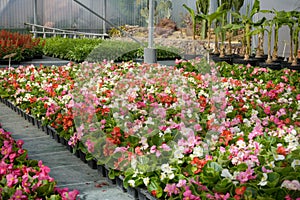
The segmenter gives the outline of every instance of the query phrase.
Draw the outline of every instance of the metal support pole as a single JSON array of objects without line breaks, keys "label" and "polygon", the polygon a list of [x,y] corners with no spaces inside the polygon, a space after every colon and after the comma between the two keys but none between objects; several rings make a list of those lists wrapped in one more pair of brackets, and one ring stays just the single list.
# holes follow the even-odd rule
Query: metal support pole
[{"label": "metal support pole", "polygon": [[[105,18],[106,20],[107,14],[106,16],[107,12],[106,14],[107,5],[107,1],[105,0],[103,0],[103,18]],[[106,24],[105,20],[101,21],[104,23],[102,23],[103,29],[103,34],[106,34],[106,30],[107,32],[106,28]]]},{"label": "metal support pole", "polygon": [[154,33],[154,5],[153,0],[149,0],[149,16],[148,33],[148,48],[145,48],[144,51],[144,62],[149,64],[156,63],[157,61],[156,49],[154,47],[153,49]]},{"label": "metal support pole", "polygon": [[[37,22],[37,0],[34,0],[34,22],[33,22],[36,26]],[[33,27],[34,34],[33,37],[36,38],[37,36],[36,31],[36,27]]]}]

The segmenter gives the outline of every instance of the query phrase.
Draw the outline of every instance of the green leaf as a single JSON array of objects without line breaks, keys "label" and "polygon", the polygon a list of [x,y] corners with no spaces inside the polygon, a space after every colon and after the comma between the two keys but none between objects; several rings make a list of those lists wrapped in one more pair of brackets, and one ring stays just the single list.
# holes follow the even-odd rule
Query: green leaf
[{"label": "green leaf", "polygon": [[113,180],[114,178],[115,180],[116,175],[114,170],[112,169],[110,169],[108,175],[109,178]]},{"label": "green leaf", "polygon": [[231,180],[227,178],[224,178],[215,185],[214,190],[220,193],[221,193],[225,194],[231,190],[231,187],[232,189],[234,185],[233,184]]},{"label": "green leaf", "polygon": [[268,178],[267,185],[271,188],[275,188],[279,181],[280,177],[280,176],[279,174],[275,172],[270,172],[272,173],[268,173]]},{"label": "green leaf", "polygon": [[248,169],[248,165],[244,163],[242,163],[237,166],[237,171],[244,171]]},{"label": "green leaf", "polygon": [[47,196],[53,192],[55,184],[57,183],[54,182],[47,182],[47,183],[37,188],[36,191],[38,195],[38,196],[43,197],[43,196]]},{"label": "green leaf", "polygon": [[156,197],[158,198],[162,197],[163,191],[161,186],[159,185],[160,181],[156,179],[151,179],[150,183],[147,188],[150,193],[153,191],[156,191],[156,195],[157,193]]}]

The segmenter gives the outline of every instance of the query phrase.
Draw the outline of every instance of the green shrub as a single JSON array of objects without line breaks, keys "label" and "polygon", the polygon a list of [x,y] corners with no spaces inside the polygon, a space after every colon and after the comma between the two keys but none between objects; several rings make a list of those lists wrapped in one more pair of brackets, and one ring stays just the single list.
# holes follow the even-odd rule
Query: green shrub
[{"label": "green shrub", "polygon": [[101,39],[97,39],[81,38],[76,39],[57,37],[52,37],[54,38],[49,38],[45,39],[46,41],[43,51],[45,55],[74,61],[79,62],[84,61],[87,56],[96,46],[102,42],[102,40]]},{"label": "green shrub", "polygon": [[[46,43],[44,47],[43,52],[45,55],[78,62],[86,61],[93,62],[101,62],[106,59],[107,60],[113,60],[117,62],[134,60],[143,58],[143,51],[144,47],[139,44],[135,42],[118,41],[110,40],[90,39],[86,38],[76,39],[56,37],[45,39]],[[179,50],[173,47],[166,47],[158,46],[157,49],[157,57],[159,60],[180,58]]]},{"label": "green shrub", "polygon": [[[135,42],[121,41],[105,40],[100,44],[90,53],[86,59],[87,61],[92,62],[100,62],[104,60],[113,60],[118,62],[121,61],[128,61],[138,59],[142,59],[143,57],[144,52],[143,51],[144,47]],[[159,60],[170,59],[180,58],[179,51],[180,50],[173,47],[166,47],[160,46],[158,47],[157,48],[157,57]]]}]

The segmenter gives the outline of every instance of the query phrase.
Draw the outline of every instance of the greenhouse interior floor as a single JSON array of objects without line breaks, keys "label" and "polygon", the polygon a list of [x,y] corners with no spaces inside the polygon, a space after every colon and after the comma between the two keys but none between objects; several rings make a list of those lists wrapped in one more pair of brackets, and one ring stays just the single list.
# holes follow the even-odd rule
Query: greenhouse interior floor
[{"label": "greenhouse interior floor", "polygon": [[28,150],[28,155],[29,159],[42,160],[44,165],[48,166],[51,170],[50,175],[57,183],[57,187],[62,188],[68,188],[71,190],[77,190],[81,193],[77,196],[82,200],[129,200],[134,198],[128,194],[124,192],[119,188],[111,183],[105,178],[99,174],[97,170],[91,168],[70,152],[62,144],[58,143],[35,126],[34,126],[8,107],[2,103],[0,103],[0,122],[5,130],[12,133],[13,138],[16,140],[20,139],[24,141],[23,148]]}]

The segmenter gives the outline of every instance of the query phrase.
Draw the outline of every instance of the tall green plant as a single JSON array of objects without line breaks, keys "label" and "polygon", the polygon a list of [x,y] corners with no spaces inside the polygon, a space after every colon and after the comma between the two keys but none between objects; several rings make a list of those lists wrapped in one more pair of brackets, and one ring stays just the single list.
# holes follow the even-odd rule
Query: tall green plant
[{"label": "tall green plant", "polygon": [[193,36],[193,40],[197,39],[196,38],[196,14],[194,10],[186,5],[187,4],[183,4],[183,7],[189,12],[192,22]]},{"label": "tall green plant", "polygon": [[[271,53],[272,55],[271,48],[271,43],[273,28],[273,20],[271,19],[269,20],[265,20],[263,24],[262,24],[254,30],[253,30],[248,34],[252,35],[261,34],[263,32],[267,32],[267,36],[268,40],[267,41],[268,45],[267,54],[268,56],[266,62],[267,64],[271,64],[273,62],[272,60]],[[256,57],[258,57],[257,55]]]},{"label": "tall green plant", "polygon": [[260,12],[265,13],[270,13],[274,15],[272,21],[272,22],[274,26],[274,43],[272,56],[272,60],[276,61],[278,58],[278,48],[279,34],[279,30],[283,25],[287,23],[289,19],[287,18],[286,13],[285,11],[278,11],[274,9],[272,10],[263,10]]},{"label": "tall green plant", "polygon": [[222,8],[221,6],[223,12],[222,14],[217,21],[216,35],[220,35],[214,38],[216,38],[215,43],[215,49],[218,48],[218,42],[219,44],[218,37],[222,38],[221,39],[220,56],[220,57],[224,57],[225,55],[225,49],[224,42],[226,39],[226,34],[229,29],[224,28],[228,22],[227,20],[228,14],[232,9],[233,4],[232,0],[221,0],[220,2],[222,6]]},{"label": "tall green plant", "polygon": [[286,17],[288,20],[286,24],[289,28],[290,40],[290,51],[288,61],[290,63],[292,63],[294,59],[293,45],[294,29],[296,23],[297,25],[297,18],[296,18],[300,13],[299,11],[288,11],[290,12],[286,12]]},{"label": "tall green plant", "polygon": [[[197,15],[198,14],[203,13],[201,14],[207,15],[209,11],[210,4],[210,0],[196,0]],[[202,39],[205,39],[207,36],[207,31],[208,27],[207,22],[204,18],[202,21],[202,28],[201,35]]]},{"label": "tall green plant", "polygon": [[299,40],[300,24],[300,15],[298,12],[297,17],[297,23],[294,24],[294,33],[293,37],[294,45],[294,56],[292,64],[293,66],[297,65],[298,52],[299,44]]},{"label": "tall green plant", "polygon": [[221,16],[222,16],[225,11],[223,10],[223,6],[225,5],[220,5],[222,6],[219,6],[215,12],[210,14],[198,14],[196,17],[196,19],[202,20],[206,20],[207,21],[208,29],[208,50],[210,50],[210,44],[211,32],[211,28],[213,21],[220,17]]},{"label": "tall green plant", "polygon": [[244,27],[244,32],[246,45],[246,49],[244,57],[245,60],[249,60],[250,56],[251,48],[251,31],[254,26],[257,27],[261,25],[265,20],[265,18],[263,18],[257,22],[254,22],[253,20],[253,16],[260,11],[260,2],[259,0],[255,0],[252,8],[250,12],[250,6],[248,3],[247,7],[246,14],[241,14],[238,12],[234,12],[232,13],[234,17],[238,18],[242,21],[240,22]]}]

